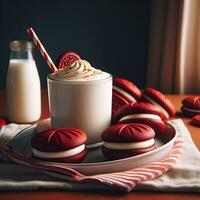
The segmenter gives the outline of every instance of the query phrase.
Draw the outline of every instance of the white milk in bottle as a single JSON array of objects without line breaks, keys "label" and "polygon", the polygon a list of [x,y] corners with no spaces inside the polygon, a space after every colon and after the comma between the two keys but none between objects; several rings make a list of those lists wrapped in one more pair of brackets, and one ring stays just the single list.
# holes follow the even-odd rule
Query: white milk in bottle
[{"label": "white milk in bottle", "polygon": [[11,51],[7,77],[7,109],[8,117],[11,122],[22,123],[30,123],[39,120],[41,113],[41,97],[40,80],[35,61],[32,54],[33,45],[31,42],[23,41],[11,41],[10,46]]}]

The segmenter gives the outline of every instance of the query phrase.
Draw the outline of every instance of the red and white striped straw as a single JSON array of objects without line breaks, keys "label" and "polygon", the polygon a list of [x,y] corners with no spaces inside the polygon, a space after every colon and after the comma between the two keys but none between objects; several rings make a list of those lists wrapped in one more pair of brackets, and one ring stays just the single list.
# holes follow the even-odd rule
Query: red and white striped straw
[{"label": "red and white striped straw", "polygon": [[57,70],[57,69],[55,65],[48,54],[41,42],[32,28],[31,26],[28,30],[27,28],[27,31],[30,36],[37,47],[41,53],[45,61],[46,61],[50,68],[52,72],[58,71]]}]

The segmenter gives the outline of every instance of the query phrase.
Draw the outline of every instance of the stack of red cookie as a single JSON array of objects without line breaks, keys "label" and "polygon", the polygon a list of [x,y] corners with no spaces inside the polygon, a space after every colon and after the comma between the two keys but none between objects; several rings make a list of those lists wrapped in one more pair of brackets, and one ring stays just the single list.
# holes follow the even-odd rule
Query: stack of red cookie
[{"label": "stack of red cookie", "polygon": [[189,96],[185,98],[182,101],[182,105],[181,110],[183,115],[187,117],[192,118],[191,123],[192,124],[195,126],[196,126],[200,127],[200,97],[198,96]]},{"label": "stack of red cookie", "polygon": [[103,132],[102,137],[103,143],[104,141],[102,151],[108,159],[116,159],[123,158],[140,154],[150,151],[156,148],[154,140],[155,135],[162,133],[164,131],[166,122],[164,122],[175,115],[175,108],[167,98],[160,92],[156,90],[151,88],[147,88],[143,90],[142,94],[136,86],[130,82],[124,79],[117,78],[114,79],[113,94],[113,125]]},{"label": "stack of red cookie", "polygon": [[194,117],[196,115],[200,114],[200,97],[196,96],[189,96],[185,98],[182,101],[182,105],[181,110],[184,116],[189,117]]},{"label": "stack of red cookie", "polygon": [[[139,102],[127,103],[128,104],[122,106],[117,110],[113,116],[113,124],[122,123],[142,123],[147,125],[153,128],[156,134],[160,133],[164,130],[165,126],[165,121],[174,116],[176,112],[174,107],[170,101],[160,92],[152,88],[145,88],[142,93],[142,97]],[[113,101],[115,100],[114,98]]]},{"label": "stack of red cookie", "polygon": [[140,123],[145,124],[149,126],[154,130],[156,134],[161,133],[165,128],[165,122],[164,122],[166,119],[165,115],[154,105],[150,103],[142,102],[138,102],[134,104],[129,104],[122,107],[117,111],[113,119],[113,123],[116,124],[121,123],[125,124],[126,123]]}]

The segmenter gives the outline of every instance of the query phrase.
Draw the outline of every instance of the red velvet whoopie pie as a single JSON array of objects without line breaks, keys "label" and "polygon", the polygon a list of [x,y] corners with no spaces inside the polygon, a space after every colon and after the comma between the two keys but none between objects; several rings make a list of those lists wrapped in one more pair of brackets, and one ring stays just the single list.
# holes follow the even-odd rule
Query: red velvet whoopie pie
[{"label": "red velvet whoopie pie", "polygon": [[121,78],[114,78],[113,83],[113,106],[112,104],[113,114],[120,108],[120,107],[129,103],[133,103],[137,101],[141,98],[141,92],[136,85],[135,85],[131,82],[125,79]]},{"label": "red velvet whoopie pie", "polygon": [[184,116],[189,117],[194,117],[196,115],[200,114],[200,97],[198,96],[189,96],[185,98],[182,101],[182,105],[181,110]]},{"label": "red velvet whoopie pie", "polygon": [[128,105],[129,103],[129,101],[128,101],[124,98],[118,94],[113,91],[112,98],[112,116],[114,116],[118,109],[125,105]]},{"label": "red velvet whoopie pie", "polygon": [[168,120],[171,117],[175,116],[176,112],[176,111],[173,105],[167,97],[159,91],[152,88],[145,88],[142,93],[142,97],[141,101],[149,102],[157,106],[163,113]]},{"label": "red velvet whoopie pie", "polygon": [[122,78],[114,78],[113,83],[113,91],[122,96],[126,99],[131,103],[132,102],[138,101],[141,97],[141,92],[136,85],[126,79]]},{"label": "red velvet whoopie pie", "polygon": [[200,127],[200,114],[196,115],[192,118],[191,123],[191,124],[195,126]]},{"label": "red velvet whoopie pie", "polygon": [[166,118],[159,108],[152,104],[147,102],[136,102],[138,103],[129,104],[122,107],[117,111],[113,118],[113,124],[122,123],[122,124],[127,123],[142,123],[147,125],[154,129],[155,133],[157,134],[162,132],[165,128],[165,124],[164,120],[166,120]]},{"label": "red velvet whoopie pie", "polygon": [[85,144],[87,141],[87,135],[82,131],[78,129],[74,128],[54,128],[52,129],[43,131],[34,135],[31,141],[32,151],[32,155],[36,158],[43,160],[51,161],[56,162],[79,163],[83,161],[87,154],[87,150],[85,146]]},{"label": "red velvet whoopie pie", "polygon": [[131,124],[117,124],[112,126],[105,130],[102,134],[102,138],[103,142],[102,151],[106,158],[110,159],[108,160],[119,159],[124,158],[141,154],[154,150],[156,147],[154,139],[155,135],[155,134],[154,130],[150,127],[144,124],[137,123],[133,123]]}]

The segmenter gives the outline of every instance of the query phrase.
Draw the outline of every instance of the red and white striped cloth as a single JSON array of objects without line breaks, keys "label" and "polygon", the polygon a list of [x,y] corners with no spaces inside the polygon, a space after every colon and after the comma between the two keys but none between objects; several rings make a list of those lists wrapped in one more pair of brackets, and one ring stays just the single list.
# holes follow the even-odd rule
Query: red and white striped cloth
[{"label": "red and white striped cloth", "polygon": [[127,192],[129,192],[138,184],[144,181],[155,179],[171,169],[175,164],[180,157],[183,150],[184,144],[184,140],[182,135],[178,135],[173,148],[171,152],[163,159],[159,161],[151,163],[145,166],[136,168],[126,171],[114,173],[103,174],[87,176],[73,169],[50,163],[49,164],[45,164],[41,162],[36,162],[28,158],[18,154],[8,147],[4,148],[3,151],[6,154],[14,161],[21,164],[32,167],[52,172],[56,172],[59,173],[60,177],[66,178],[70,178],[75,181],[83,183],[88,182],[99,184],[115,189]]}]

